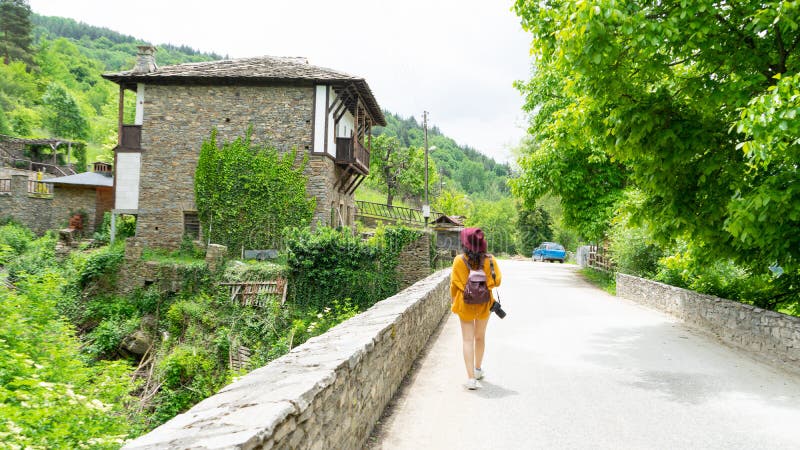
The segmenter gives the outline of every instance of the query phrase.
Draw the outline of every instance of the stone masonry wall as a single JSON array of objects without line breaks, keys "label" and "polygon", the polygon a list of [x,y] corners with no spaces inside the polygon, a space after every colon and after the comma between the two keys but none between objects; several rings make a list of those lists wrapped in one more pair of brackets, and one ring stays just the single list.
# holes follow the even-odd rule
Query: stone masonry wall
[{"label": "stone masonry wall", "polygon": [[355,195],[347,195],[334,189],[334,187],[342,173],[342,169],[336,166],[331,158],[321,155],[312,155],[305,170],[308,178],[307,191],[309,197],[314,197],[317,203],[311,224],[315,226],[319,224],[339,226],[338,212],[336,221],[331,225],[331,210],[335,208],[339,210],[346,226],[353,226],[355,218]]},{"label": "stone masonry wall", "polygon": [[401,282],[401,288],[405,288],[426,277],[431,273],[430,256],[430,243],[431,235],[429,231],[424,231],[419,239],[407,245],[401,252],[399,256],[399,261],[397,269]]},{"label": "stone masonry wall", "polygon": [[52,217],[52,208],[53,198],[49,196],[41,196],[28,193],[28,176],[21,174],[13,174],[10,178],[10,193],[6,193],[0,194],[0,217],[11,217],[16,221],[30,228],[37,234],[42,234],[48,230],[53,228]]},{"label": "stone masonry wall", "polygon": [[52,228],[67,228],[71,213],[86,212],[86,223],[83,224],[83,231],[84,235],[91,236],[96,229],[96,208],[96,198],[97,196],[95,188],[77,187],[55,186],[52,207]]},{"label": "stone masonry wall", "polygon": [[617,273],[617,295],[655,309],[662,311],[682,320],[688,325],[713,334],[728,344],[750,351],[771,360],[784,363],[791,369],[800,371],[800,318],[762,309],[741,303],[695,292],[636,277]]},{"label": "stone masonry wall", "polygon": [[443,270],[432,275],[317,337],[313,338],[275,361],[242,377],[219,392],[149,433],[127,444],[126,449],[238,448],[243,449],[359,449],[363,447],[373,427],[418,355],[449,309],[449,270]]},{"label": "stone masonry wall", "polygon": [[[220,142],[232,140],[245,134],[249,126],[253,126],[252,137],[254,143],[272,145],[284,153],[296,146],[299,159],[308,153],[312,144],[313,86],[169,86],[147,85],[145,89],[144,121],[142,128],[142,157],[137,234],[146,246],[175,248],[179,246],[183,233],[183,212],[196,210],[194,195],[194,173],[203,140],[208,139],[213,128],[217,129]],[[313,156],[306,172],[329,170],[321,167]],[[309,196],[318,194],[314,189],[310,189]]]},{"label": "stone masonry wall", "polygon": [[48,196],[28,193],[28,175],[14,173],[11,177],[11,193],[0,193],[0,217],[11,217],[16,221],[30,228],[37,234],[43,234],[48,230],[66,227],[71,213],[82,211],[87,213],[88,224],[84,224],[84,231],[91,234],[95,229],[96,194],[94,188],[75,188],[60,186],[55,186],[53,196]]}]

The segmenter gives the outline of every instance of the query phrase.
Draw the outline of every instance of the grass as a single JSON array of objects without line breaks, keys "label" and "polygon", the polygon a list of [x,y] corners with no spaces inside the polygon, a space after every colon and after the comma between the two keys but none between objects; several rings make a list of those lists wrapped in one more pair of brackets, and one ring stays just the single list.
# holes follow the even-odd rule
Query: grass
[{"label": "grass", "polygon": [[142,253],[142,259],[146,261],[156,261],[161,263],[180,264],[184,264],[195,263],[200,261],[204,261],[204,258],[199,257],[199,255],[194,255],[179,251],[170,252],[165,250],[145,248]]},{"label": "grass", "polygon": [[[363,201],[375,203],[386,204],[387,197],[386,194],[382,193],[373,187],[362,185],[355,191],[355,199],[359,201]],[[410,208],[414,208],[404,202],[400,198],[396,196],[393,200],[393,206],[398,206]]]},{"label": "grass", "polygon": [[613,295],[616,295],[616,282],[613,273],[609,272],[605,272],[590,268],[585,268],[578,271],[586,280],[607,292]]}]

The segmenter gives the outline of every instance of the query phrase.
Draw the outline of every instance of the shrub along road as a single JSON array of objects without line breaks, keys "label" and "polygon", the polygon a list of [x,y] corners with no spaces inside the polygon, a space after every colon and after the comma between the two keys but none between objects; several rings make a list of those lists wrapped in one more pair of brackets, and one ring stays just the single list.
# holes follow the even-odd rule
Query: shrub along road
[{"label": "shrub along road", "polygon": [[800,378],[756,361],[749,356],[692,331],[670,317],[610,295],[586,283],[570,265],[501,260],[504,278],[499,294],[508,316],[502,320],[493,315],[488,328],[486,357],[483,365],[487,375],[480,390],[467,392],[462,386],[465,380],[458,319],[452,314],[434,339],[370,439],[370,449],[536,449],[540,448],[665,449],[691,448],[746,449],[800,448]]}]

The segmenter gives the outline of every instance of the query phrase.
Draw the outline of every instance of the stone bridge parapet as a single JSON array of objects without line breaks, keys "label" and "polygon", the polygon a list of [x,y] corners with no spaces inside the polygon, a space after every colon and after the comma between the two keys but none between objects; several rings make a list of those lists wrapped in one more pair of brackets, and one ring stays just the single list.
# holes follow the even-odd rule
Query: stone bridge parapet
[{"label": "stone bridge parapet", "polygon": [[368,310],[309,340],[282,357],[242,377],[207,399],[148,434],[128,443],[124,449],[268,449],[272,448],[311,449],[359,449],[363,447],[373,428],[422,349],[449,309],[449,270],[442,270],[418,282],[399,293],[376,304]]},{"label": "stone bridge parapet", "polygon": [[693,328],[715,335],[725,343],[751,352],[760,358],[774,362],[793,372],[800,373],[800,318],[758,308],[751,305],[712,296],[628,275],[618,273],[616,277],[617,283],[617,295],[674,316]]}]

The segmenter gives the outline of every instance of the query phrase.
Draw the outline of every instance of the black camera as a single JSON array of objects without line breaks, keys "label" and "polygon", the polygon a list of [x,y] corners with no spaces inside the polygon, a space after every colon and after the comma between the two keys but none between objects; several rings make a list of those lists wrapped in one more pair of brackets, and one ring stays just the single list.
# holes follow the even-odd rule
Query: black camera
[{"label": "black camera", "polygon": [[499,301],[495,301],[492,305],[490,309],[490,311],[491,311],[498,315],[498,317],[502,319],[506,316],[506,312],[503,310]]}]

